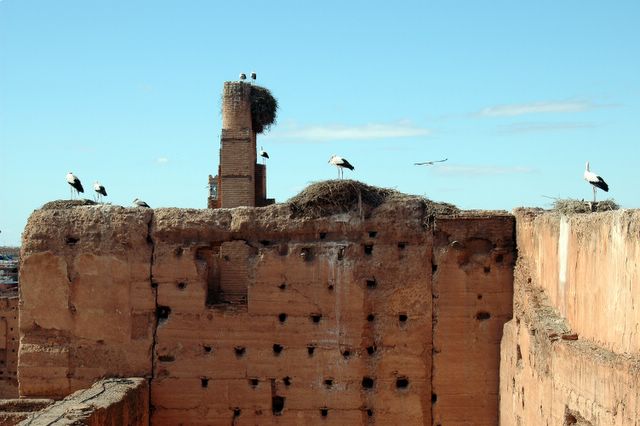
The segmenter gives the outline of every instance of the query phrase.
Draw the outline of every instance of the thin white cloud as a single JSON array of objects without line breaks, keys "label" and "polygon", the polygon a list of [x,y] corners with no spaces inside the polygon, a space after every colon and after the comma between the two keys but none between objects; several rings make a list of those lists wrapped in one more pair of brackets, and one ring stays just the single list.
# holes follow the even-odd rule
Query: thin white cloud
[{"label": "thin white cloud", "polygon": [[336,125],[314,125],[304,126],[292,125],[288,128],[280,129],[269,136],[277,138],[297,139],[307,141],[321,141],[319,142],[338,140],[365,140],[429,136],[432,130],[417,126],[405,121],[393,123],[370,123],[358,126]]},{"label": "thin white cloud", "polygon": [[567,100],[565,101],[550,101],[519,104],[506,104],[487,107],[479,111],[477,115],[484,117],[510,117],[530,114],[551,113],[566,113],[581,112],[591,110],[599,106],[588,100]]},{"label": "thin white cloud", "polygon": [[444,175],[455,175],[478,176],[484,176],[499,175],[514,174],[531,173],[535,172],[535,168],[520,166],[515,166],[509,167],[489,165],[487,166],[465,165],[451,165],[442,165],[439,167],[433,169],[436,173]]},{"label": "thin white cloud", "polygon": [[543,132],[558,131],[582,129],[588,129],[597,127],[594,123],[586,122],[559,122],[555,123],[549,122],[526,122],[524,123],[514,123],[507,126],[503,126],[500,131],[503,133],[515,134],[513,133],[528,133]]},{"label": "thin white cloud", "polygon": [[167,164],[169,161],[169,159],[165,157],[159,157],[156,159],[156,163],[162,165]]}]

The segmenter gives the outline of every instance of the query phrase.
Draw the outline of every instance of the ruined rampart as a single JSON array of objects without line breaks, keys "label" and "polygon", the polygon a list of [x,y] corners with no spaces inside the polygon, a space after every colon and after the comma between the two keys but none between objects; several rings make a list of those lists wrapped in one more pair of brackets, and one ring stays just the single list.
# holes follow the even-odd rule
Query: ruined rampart
[{"label": "ruined rampart", "polygon": [[205,210],[171,209],[130,209],[108,206],[87,206],[38,210],[29,220],[23,239],[21,338],[19,367],[20,394],[29,397],[62,397],[105,376],[140,376],[149,378],[152,424],[303,424],[458,424],[495,425],[498,417],[498,381],[499,343],[503,324],[510,319],[514,254],[514,219],[508,214],[482,212],[434,218],[419,198],[387,202],[373,210],[310,219],[293,216],[288,206]]},{"label": "ruined rampart", "polygon": [[602,425],[634,425],[640,423],[640,311],[637,307],[640,300],[640,212],[627,210],[594,214],[566,216],[534,210],[516,211],[519,258],[514,281],[514,319],[505,325],[501,353],[501,425],[561,424]]}]

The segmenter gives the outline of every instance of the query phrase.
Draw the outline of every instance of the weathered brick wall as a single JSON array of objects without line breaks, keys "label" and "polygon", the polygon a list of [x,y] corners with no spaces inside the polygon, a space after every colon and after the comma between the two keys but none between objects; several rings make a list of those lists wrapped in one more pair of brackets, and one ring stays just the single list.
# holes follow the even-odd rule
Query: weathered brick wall
[{"label": "weathered brick wall", "polygon": [[506,426],[536,424],[635,425],[640,423],[640,354],[638,348],[640,317],[636,308],[639,294],[640,256],[640,210],[566,216],[538,211],[522,210],[516,213],[519,257],[515,275],[514,319],[505,325],[501,351],[500,391],[501,395],[501,424]]},{"label": "weathered brick wall", "polygon": [[18,394],[17,368],[19,340],[18,321],[18,297],[17,293],[0,295],[0,398],[16,398]]}]

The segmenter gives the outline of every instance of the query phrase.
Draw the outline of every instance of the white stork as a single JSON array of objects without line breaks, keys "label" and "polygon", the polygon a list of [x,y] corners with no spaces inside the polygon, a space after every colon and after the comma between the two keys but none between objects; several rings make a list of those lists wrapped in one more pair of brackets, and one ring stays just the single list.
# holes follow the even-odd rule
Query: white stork
[{"label": "white stork", "polygon": [[259,156],[262,157],[262,164],[265,164],[266,159],[268,159],[270,158],[267,152],[263,150],[262,146],[260,149]]},{"label": "white stork", "polygon": [[239,78],[240,81],[243,82],[247,79],[245,78],[247,78],[245,73],[240,73]]},{"label": "white stork", "polygon": [[70,192],[71,190],[71,197],[73,200],[73,192],[74,188],[79,197],[79,193],[83,193],[84,191],[83,187],[79,178],[78,178],[71,172],[69,172],[66,176],[67,181],[71,187]]},{"label": "white stork", "polygon": [[107,196],[107,193],[105,187],[97,181],[93,183],[93,188],[96,193],[98,203],[100,200],[101,202],[101,200],[103,196]]},{"label": "white stork", "polygon": [[329,163],[336,166],[338,169],[338,175],[340,179],[343,178],[343,169],[346,168],[352,170],[354,170],[354,166],[351,165],[346,159],[341,157],[334,154],[335,155],[332,155],[328,162]]},{"label": "white stork", "polygon": [[605,182],[603,178],[590,171],[589,161],[587,161],[584,173],[584,179],[592,185],[593,189],[594,203],[596,202],[596,187],[608,193],[609,188],[607,183]]},{"label": "white stork", "polygon": [[436,163],[444,162],[448,160],[448,158],[444,158],[446,159],[439,160],[435,160],[423,162],[417,162],[413,164],[415,165],[426,165],[428,166],[433,165]]},{"label": "white stork", "polygon": [[145,202],[137,198],[136,197],[133,201],[133,206],[135,207],[139,207],[150,208],[150,206]]},{"label": "white stork", "polygon": [[255,82],[257,78],[257,76],[256,72],[251,72],[250,77],[251,78],[253,82]]}]

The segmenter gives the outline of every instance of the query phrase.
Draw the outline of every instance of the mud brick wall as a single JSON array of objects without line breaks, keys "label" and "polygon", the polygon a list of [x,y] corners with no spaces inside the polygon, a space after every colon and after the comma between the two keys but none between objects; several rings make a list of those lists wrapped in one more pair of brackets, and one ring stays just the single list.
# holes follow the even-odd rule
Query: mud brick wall
[{"label": "mud brick wall", "polygon": [[[513,260],[513,216],[500,213],[467,213],[451,218],[430,218],[418,199],[384,203],[366,217],[346,214],[311,220],[292,217],[288,206],[206,210],[184,209],[127,209],[105,206],[35,211],[25,233],[22,282],[26,315],[21,321],[20,386],[21,394],[62,396],[104,375],[123,376],[134,370],[150,378],[151,422],[156,425],[197,424],[493,424],[497,423],[498,349],[502,323],[509,318],[511,306],[511,275]],[[98,266],[117,258],[121,263],[109,273]],[[92,363],[98,347],[113,355]],[[77,294],[102,295],[99,312],[94,312],[95,299]],[[452,409],[455,403],[476,404],[469,410]],[[129,333],[104,336],[125,325]],[[46,298],[56,309],[43,309]],[[119,288],[128,298],[113,297]],[[53,366],[54,378],[44,374]]]},{"label": "mud brick wall", "polygon": [[567,217],[535,210],[516,211],[519,258],[515,274],[514,319],[505,325],[501,351],[500,391],[501,395],[501,425],[537,424],[630,425],[640,423],[640,356],[638,345],[640,318],[637,307],[639,291],[640,261],[640,210],[629,210]]},{"label": "mud brick wall", "polygon": [[19,339],[18,324],[18,296],[16,292],[12,294],[4,294],[0,296],[0,398],[16,398],[18,394],[17,370]]},{"label": "mud brick wall", "polygon": [[148,237],[152,213],[149,209],[130,209],[105,205],[65,209],[42,209],[33,213],[23,235],[20,276],[20,344],[18,364],[19,391],[21,396],[61,398],[76,390],[90,387],[97,378],[113,376],[150,376],[152,363],[150,358],[155,324],[155,296],[150,284],[151,262],[153,245]]}]

